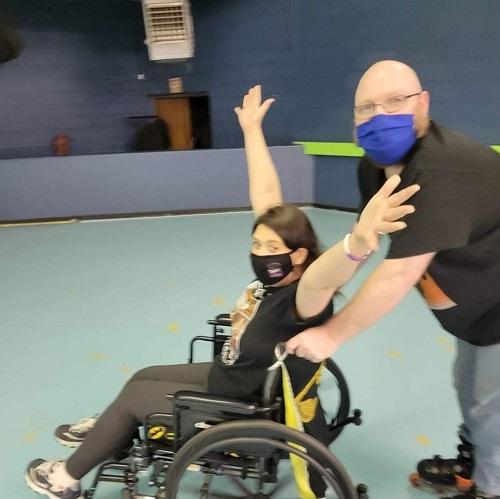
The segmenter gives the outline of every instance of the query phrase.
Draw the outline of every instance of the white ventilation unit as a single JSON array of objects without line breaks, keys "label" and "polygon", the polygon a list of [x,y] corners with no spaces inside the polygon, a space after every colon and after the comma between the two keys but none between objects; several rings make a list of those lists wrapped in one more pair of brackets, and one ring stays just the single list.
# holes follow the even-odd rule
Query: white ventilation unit
[{"label": "white ventilation unit", "polygon": [[142,0],[143,11],[146,35],[145,45],[147,45],[150,60],[163,61],[176,60],[189,58],[194,56],[194,36],[193,23],[190,9],[189,0]]}]

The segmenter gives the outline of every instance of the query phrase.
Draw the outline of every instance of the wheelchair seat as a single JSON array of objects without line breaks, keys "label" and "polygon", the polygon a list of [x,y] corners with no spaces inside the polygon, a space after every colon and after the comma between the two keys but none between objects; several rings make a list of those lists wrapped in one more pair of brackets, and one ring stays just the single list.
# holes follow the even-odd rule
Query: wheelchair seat
[{"label": "wheelchair seat", "polygon": [[271,405],[262,405],[233,398],[229,398],[190,391],[180,391],[175,394],[174,401],[175,433],[175,449],[179,449],[182,445],[199,432],[217,425],[223,422],[245,419],[271,419],[279,422],[281,418],[281,399],[277,398]]}]

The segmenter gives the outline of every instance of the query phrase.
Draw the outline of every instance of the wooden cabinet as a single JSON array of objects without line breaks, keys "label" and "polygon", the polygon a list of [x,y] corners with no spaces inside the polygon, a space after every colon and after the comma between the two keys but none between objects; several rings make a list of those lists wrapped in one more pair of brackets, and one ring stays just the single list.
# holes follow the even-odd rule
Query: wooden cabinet
[{"label": "wooden cabinet", "polygon": [[162,119],[167,126],[170,138],[170,149],[177,150],[210,148],[212,146],[209,107],[209,99],[207,93],[181,93],[173,94],[155,94],[148,96],[153,98],[155,111],[158,117]]}]

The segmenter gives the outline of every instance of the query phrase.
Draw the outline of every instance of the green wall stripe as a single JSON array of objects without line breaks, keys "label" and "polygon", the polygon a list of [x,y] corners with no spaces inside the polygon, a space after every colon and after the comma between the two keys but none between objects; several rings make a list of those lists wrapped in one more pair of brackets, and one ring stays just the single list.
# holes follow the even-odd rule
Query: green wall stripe
[{"label": "green wall stripe", "polygon": [[[304,153],[309,155],[332,156],[355,157],[362,157],[364,153],[363,149],[357,146],[353,143],[345,142],[318,142],[296,141],[292,144],[301,145],[304,147]],[[492,145],[491,148],[500,153],[500,145]]]},{"label": "green wall stripe", "polygon": [[363,149],[357,146],[353,143],[345,142],[317,142],[297,141],[293,144],[303,145],[305,154],[312,155],[335,156],[362,157],[364,153]]}]

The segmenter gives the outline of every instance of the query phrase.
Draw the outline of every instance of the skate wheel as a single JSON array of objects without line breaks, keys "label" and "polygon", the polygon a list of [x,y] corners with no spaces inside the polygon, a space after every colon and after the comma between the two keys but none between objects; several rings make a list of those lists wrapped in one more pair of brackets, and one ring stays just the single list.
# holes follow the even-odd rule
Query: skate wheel
[{"label": "skate wheel", "polygon": [[421,478],[419,474],[415,472],[411,474],[410,473],[409,479],[410,483],[415,487],[420,487],[421,485]]}]

